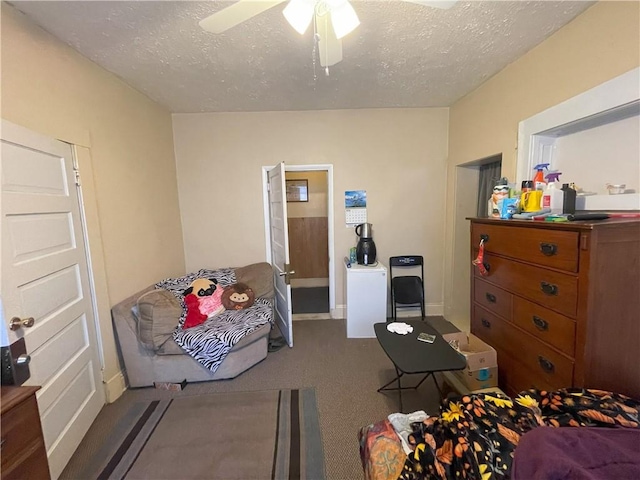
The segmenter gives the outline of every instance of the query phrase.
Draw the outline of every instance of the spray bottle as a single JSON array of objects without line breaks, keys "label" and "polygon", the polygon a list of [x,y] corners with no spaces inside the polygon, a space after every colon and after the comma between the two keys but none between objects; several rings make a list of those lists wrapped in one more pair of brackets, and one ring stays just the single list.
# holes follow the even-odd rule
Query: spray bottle
[{"label": "spray bottle", "polygon": [[544,169],[548,169],[549,163],[542,163],[534,166],[534,170],[537,170],[533,180],[534,190],[545,190],[547,183],[544,179]]},{"label": "spray bottle", "polygon": [[549,172],[546,177],[548,183],[546,188],[543,193],[542,202],[542,208],[551,208],[551,214],[563,214],[564,198],[564,193],[561,188],[556,188],[556,182],[559,182],[559,178],[562,172]]}]

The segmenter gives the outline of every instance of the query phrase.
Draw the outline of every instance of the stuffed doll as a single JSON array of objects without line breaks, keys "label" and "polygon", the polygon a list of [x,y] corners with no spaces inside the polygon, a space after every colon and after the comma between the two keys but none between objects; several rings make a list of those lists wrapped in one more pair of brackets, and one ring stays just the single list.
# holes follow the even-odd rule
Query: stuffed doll
[{"label": "stuffed doll", "polygon": [[187,308],[187,316],[184,324],[184,328],[189,328],[201,324],[207,319],[212,317],[224,311],[224,307],[222,303],[222,297],[224,290],[218,283],[216,279],[198,278],[191,283],[190,287],[186,289],[183,293],[185,297],[185,304]]},{"label": "stuffed doll", "polygon": [[222,295],[222,303],[225,309],[232,310],[239,310],[247,308],[254,304],[255,296],[253,290],[245,284],[241,283],[236,283],[226,288]]}]

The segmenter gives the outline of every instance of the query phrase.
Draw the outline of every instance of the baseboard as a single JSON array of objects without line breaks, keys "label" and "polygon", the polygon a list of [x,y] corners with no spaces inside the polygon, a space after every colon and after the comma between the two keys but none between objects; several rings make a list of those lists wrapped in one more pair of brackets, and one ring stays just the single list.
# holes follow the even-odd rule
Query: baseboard
[{"label": "baseboard", "polygon": [[[444,316],[444,304],[425,304],[425,316]],[[413,308],[411,309],[407,309],[397,310],[397,317],[400,318],[413,317],[420,316],[420,308]]]},{"label": "baseboard", "polygon": [[104,382],[104,386],[106,395],[106,399],[107,403],[112,403],[120,397],[127,389],[126,382],[123,372],[120,371],[110,379]]},{"label": "baseboard", "polygon": [[[425,312],[426,316],[443,316],[444,312],[444,304],[425,304]],[[420,316],[420,311],[418,307],[417,309],[397,310],[397,318],[404,318]],[[346,305],[339,305],[331,311],[331,318],[340,319],[346,319]],[[388,318],[392,317],[389,309],[388,314]]]}]

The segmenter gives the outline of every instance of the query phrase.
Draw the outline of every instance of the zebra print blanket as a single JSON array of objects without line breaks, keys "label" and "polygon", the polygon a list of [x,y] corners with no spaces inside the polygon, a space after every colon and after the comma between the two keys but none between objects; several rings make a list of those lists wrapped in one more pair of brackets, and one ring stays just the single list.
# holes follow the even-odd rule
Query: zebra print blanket
[{"label": "zebra print blanket", "polygon": [[227,310],[195,327],[183,329],[186,313],[183,292],[196,278],[215,278],[220,286],[225,287],[236,283],[235,270],[230,268],[214,270],[203,269],[182,277],[165,279],[155,285],[156,288],[169,290],[179,299],[183,306],[183,312],[178,325],[173,334],[174,341],[187,353],[208,369],[215,372],[223,361],[233,346],[245,336],[251,333],[261,326],[272,322],[272,306],[270,301],[258,297],[250,308],[241,310]]}]

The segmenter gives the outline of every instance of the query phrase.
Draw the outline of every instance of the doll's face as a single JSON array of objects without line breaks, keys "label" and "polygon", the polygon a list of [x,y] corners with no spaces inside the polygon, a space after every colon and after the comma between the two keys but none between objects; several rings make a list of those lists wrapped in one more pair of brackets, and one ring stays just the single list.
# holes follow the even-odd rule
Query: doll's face
[{"label": "doll's face", "polygon": [[496,202],[501,199],[507,198],[509,193],[509,187],[506,185],[498,185],[500,186],[495,186],[493,189],[492,199],[495,203]]}]

